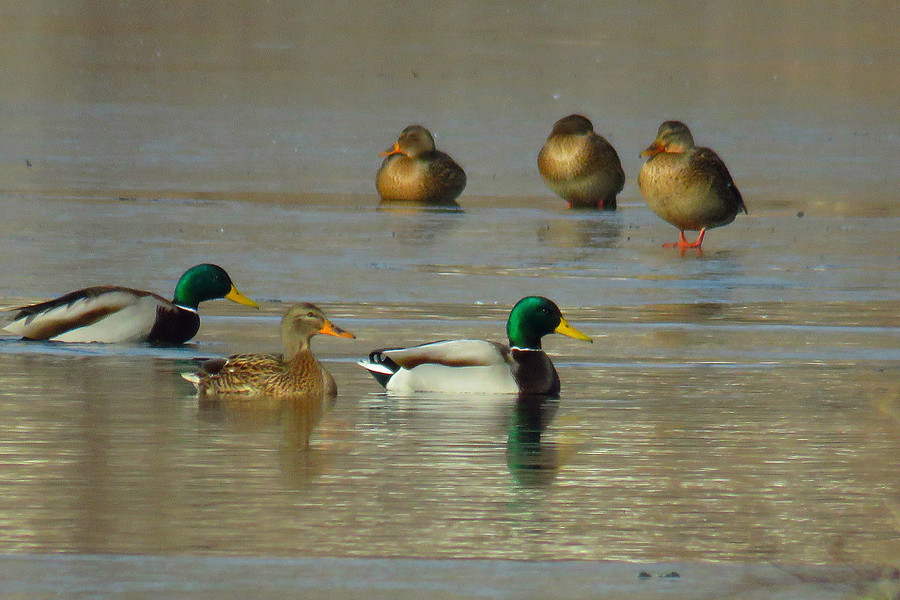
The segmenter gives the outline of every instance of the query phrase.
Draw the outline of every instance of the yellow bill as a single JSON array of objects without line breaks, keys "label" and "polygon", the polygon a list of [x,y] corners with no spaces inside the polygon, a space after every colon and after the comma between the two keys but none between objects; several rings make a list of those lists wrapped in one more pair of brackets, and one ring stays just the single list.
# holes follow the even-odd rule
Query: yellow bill
[{"label": "yellow bill", "polygon": [[225,297],[227,299],[240,304],[256,308],[260,308],[258,304],[252,300],[248,298],[238,291],[234,285],[232,285],[230,291]]},{"label": "yellow bill", "polygon": [[587,341],[593,343],[592,339],[586,335],[580,332],[570,325],[567,322],[564,318],[560,318],[560,323],[554,331],[555,332],[575,339]]}]

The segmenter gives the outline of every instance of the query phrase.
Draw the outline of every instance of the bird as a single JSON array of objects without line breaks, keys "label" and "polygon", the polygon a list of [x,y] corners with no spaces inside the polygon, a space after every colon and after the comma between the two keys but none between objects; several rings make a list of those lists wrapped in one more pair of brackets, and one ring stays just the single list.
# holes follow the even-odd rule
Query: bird
[{"label": "bird", "polygon": [[540,174],[549,187],[566,201],[568,208],[595,208],[605,210],[616,210],[616,195],[624,188],[625,176],[619,157],[612,145],[603,137],[595,133],[591,121],[582,115],[573,114],[556,121],[550,134],[538,155],[537,163]]},{"label": "bird", "polygon": [[[665,243],[663,247],[692,248],[700,249],[706,230],[732,223],[741,210],[747,215],[747,209],[742,197],[722,159],[712,149],[695,146],[693,137],[687,125],[679,121],[665,121],[660,125],[655,141],[639,155],[650,158],[642,165],[638,180],[640,189],[649,207],[660,217],[680,230],[679,242]],[[685,230],[700,231],[696,241],[690,243],[685,237]]]},{"label": "bird", "polygon": [[298,303],[289,307],[281,321],[281,333],[285,354],[240,354],[221,359],[208,360],[202,363],[200,373],[181,373],[182,377],[196,386],[201,404],[221,400],[248,400],[308,397],[316,399],[331,398],[337,396],[337,386],[333,377],[322,366],[310,350],[310,340],[314,335],[322,334],[345,338],[354,339],[355,335],[334,325],[315,304],[307,303]]},{"label": "bird", "polygon": [[404,393],[425,392],[487,394],[518,394],[525,397],[535,396],[558,397],[560,390],[560,381],[553,363],[541,348],[541,338],[551,333],[559,333],[575,339],[592,342],[591,338],[569,325],[554,302],[542,296],[528,296],[520,300],[511,310],[506,327],[509,345],[478,339],[468,339],[434,342],[406,348],[381,349],[373,351],[366,360],[361,360],[358,364],[370,372],[389,392]]},{"label": "bird", "polygon": [[110,285],[90,287],[71,292],[52,300],[11,309],[8,313],[4,330],[28,340],[45,340],[74,343],[124,343],[183,344],[195,336],[200,326],[198,303],[214,299],[225,298],[246,306],[258,308],[257,303],[237,291],[228,274],[222,267],[212,264],[201,264],[190,268],[179,278],[172,301],[148,291]]},{"label": "bird", "polygon": [[394,145],[381,154],[385,158],[376,176],[376,188],[382,200],[388,202],[404,202],[442,205],[453,204],[466,186],[466,175],[462,168],[448,155],[435,149],[434,139],[429,130],[420,125],[410,125],[403,130]]}]

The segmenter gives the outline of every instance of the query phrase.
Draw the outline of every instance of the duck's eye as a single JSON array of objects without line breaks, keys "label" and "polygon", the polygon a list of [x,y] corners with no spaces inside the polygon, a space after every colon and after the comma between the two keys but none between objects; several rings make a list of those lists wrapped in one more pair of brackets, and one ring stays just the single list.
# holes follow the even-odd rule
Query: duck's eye
[{"label": "duck's eye", "polygon": [[309,317],[315,317],[315,314],[312,312],[308,312],[306,316]]}]

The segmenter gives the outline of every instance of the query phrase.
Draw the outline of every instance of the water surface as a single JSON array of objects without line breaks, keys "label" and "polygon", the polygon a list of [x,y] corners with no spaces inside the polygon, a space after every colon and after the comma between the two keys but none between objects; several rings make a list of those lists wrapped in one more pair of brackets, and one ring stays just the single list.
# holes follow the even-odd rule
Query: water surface
[{"label": "water surface", "polygon": [[[103,282],[170,293],[181,272],[207,260],[224,265],[241,291],[263,304],[258,312],[224,302],[206,303],[199,337],[183,348],[31,344],[0,336],[0,551],[337,557],[485,558],[897,565],[900,561],[900,360],[897,171],[897,8],[891,4],[762,2],[704,5],[688,14],[678,2],[594,7],[554,1],[523,10],[461,1],[426,10],[414,4],[334,4],[295,10],[293,3],[154,4],[96,11],[85,3],[20,5],[0,42],[6,61],[0,93],[0,305],[11,306]],[[508,308],[527,293],[553,297],[572,324],[595,338],[593,346],[555,335],[545,341],[563,380],[562,398],[542,406],[518,406],[509,398],[388,397],[355,362],[376,347],[468,336],[502,339]],[[278,350],[278,320],[288,302],[316,301],[358,340],[316,339],[315,347],[341,387],[336,403],[271,412],[201,409],[179,373],[193,368],[192,358]],[[639,151],[651,141],[660,121],[674,117],[689,122],[698,141],[720,151],[744,194],[750,214],[708,234],[702,254],[660,248],[678,233],[647,210],[635,185]],[[541,183],[533,161],[554,119],[583,111],[619,149],[629,179],[615,214],[569,211]],[[460,212],[378,211],[373,182],[379,152],[411,121],[425,124],[470,173]]]}]

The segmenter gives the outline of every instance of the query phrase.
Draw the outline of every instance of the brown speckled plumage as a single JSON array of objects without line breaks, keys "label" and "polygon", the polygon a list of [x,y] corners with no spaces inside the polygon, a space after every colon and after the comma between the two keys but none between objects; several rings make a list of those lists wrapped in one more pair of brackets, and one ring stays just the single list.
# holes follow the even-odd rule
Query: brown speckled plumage
[{"label": "brown speckled plumage", "polygon": [[592,123],[585,117],[573,114],[557,121],[538,156],[538,170],[550,188],[569,203],[569,207],[585,207],[615,210],[617,194],[623,189],[625,177],[618,154],[607,140],[594,132]]},{"label": "brown speckled plumage", "polygon": [[293,305],[283,317],[281,328],[285,351],[284,355],[272,354],[241,354],[204,363],[201,372],[194,376],[184,376],[197,385],[201,403],[226,398],[231,400],[241,399],[305,397],[320,398],[324,396],[333,397],[338,392],[333,377],[325,370],[310,350],[310,339],[318,333],[350,338],[355,336],[333,325],[315,305],[307,303]]},{"label": "brown speckled plumage", "polygon": [[[679,228],[682,240],[672,245],[680,247],[699,247],[705,230],[730,224],[740,211],[747,212],[743,199],[723,161],[712,149],[695,146],[691,132],[685,124],[677,121],[666,121],[660,126],[656,140],[640,155],[650,157],[641,168],[638,180],[641,191],[649,207],[664,220]],[[683,232],[687,230],[702,232],[694,244],[686,243]]]},{"label": "brown speckled plumage", "polygon": [[403,130],[394,146],[383,154],[385,158],[376,176],[376,188],[382,200],[390,202],[414,202],[430,204],[453,204],[466,186],[466,175],[462,168],[448,155],[435,149],[434,139],[427,129],[418,125],[412,125]]}]

